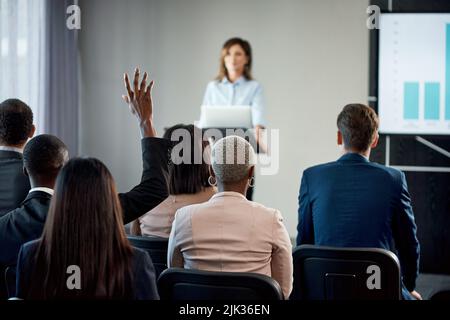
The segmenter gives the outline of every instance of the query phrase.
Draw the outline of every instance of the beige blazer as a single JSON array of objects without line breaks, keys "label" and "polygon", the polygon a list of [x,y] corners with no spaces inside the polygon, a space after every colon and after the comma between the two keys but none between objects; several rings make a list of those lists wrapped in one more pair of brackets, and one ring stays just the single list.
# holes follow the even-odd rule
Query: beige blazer
[{"label": "beige blazer", "polygon": [[216,188],[212,187],[208,187],[202,191],[195,194],[191,194],[171,195],[156,207],[144,215],[139,218],[139,222],[142,235],[149,236],[157,236],[167,238],[169,238],[172,225],[176,211],[181,208],[188,205],[201,203],[209,200],[216,192]]},{"label": "beige blazer", "polygon": [[270,276],[280,284],[285,298],[288,298],[292,288],[293,276],[292,253],[292,246],[280,212],[274,209],[267,208],[260,204],[247,200],[242,194],[234,192],[222,192],[216,194],[207,202],[201,204],[191,205],[178,210],[174,220],[168,246],[168,266],[214,271],[243,272],[252,272]]}]

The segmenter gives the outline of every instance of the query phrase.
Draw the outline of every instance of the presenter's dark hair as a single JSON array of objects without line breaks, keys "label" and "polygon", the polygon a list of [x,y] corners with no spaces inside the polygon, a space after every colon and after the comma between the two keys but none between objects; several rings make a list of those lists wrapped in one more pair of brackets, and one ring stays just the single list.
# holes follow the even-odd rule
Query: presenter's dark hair
[{"label": "presenter's dark hair", "polygon": [[[55,188],[41,240],[37,249],[35,259],[36,263],[32,277],[32,285],[28,293],[24,298],[37,299],[132,299],[132,275],[131,270],[132,249],[126,237],[123,225],[122,211],[113,178],[107,168],[101,161],[91,158],[73,158],[62,169],[57,179]],[[68,266],[76,265],[80,271],[81,289],[68,289]]]},{"label": "presenter's dark hair", "polygon": [[0,143],[8,145],[19,145],[26,142],[30,134],[33,127],[33,115],[32,111],[28,105],[19,99],[8,99],[0,103]]},{"label": "presenter's dark hair", "polygon": [[225,56],[227,55],[230,48],[235,45],[239,45],[243,50],[248,58],[248,62],[244,69],[243,75],[248,81],[253,79],[251,71],[252,67],[252,50],[249,42],[243,39],[235,37],[237,38],[232,38],[226,41],[223,46],[221,51],[220,64],[219,73],[215,80],[221,80],[225,77],[228,77],[228,73],[225,64]]},{"label": "presenter's dark hair", "polygon": [[337,121],[337,126],[343,137],[345,148],[354,150],[359,152],[368,150],[372,142],[379,125],[379,120],[377,115],[373,109],[368,106],[361,104],[348,104],[343,109],[338,116]]},{"label": "presenter's dark hair", "polygon": [[[169,166],[169,194],[173,195],[184,194],[194,194],[199,192],[210,186],[208,182],[209,174],[209,164],[204,161],[203,154],[209,144],[208,141],[203,141],[202,130],[192,125],[178,124],[169,128],[168,128],[164,134],[164,138],[172,140],[174,144],[182,143],[179,156],[183,158],[189,158],[191,162],[177,164],[171,163]],[[185,141],[179,134],[173,135],[178,130],[185,130],[185,136],[190,136],[190,141]],[[196,163],[194,152],[198,152],[201,163]],[[184,157],[183,151],[190,149],[191,153],[188,157]]]}]

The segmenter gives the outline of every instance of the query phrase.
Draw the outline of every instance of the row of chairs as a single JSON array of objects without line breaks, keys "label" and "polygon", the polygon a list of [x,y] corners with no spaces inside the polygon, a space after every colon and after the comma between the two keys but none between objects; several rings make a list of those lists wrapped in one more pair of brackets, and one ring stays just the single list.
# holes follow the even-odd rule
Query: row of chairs
[{"label": "row of chairs", "polygon": [[[304,245],[296,248],[293,252],[294,276],[293,290],[289,298],[295,300],[362,300],[382,299],[399,300],[401,296],[400,267],[397,257],[391,252],[386,250],[373,248],[339,248]],[[173,268],[167,269],[167,239],[156,237],[145,237],[129,236],[128,239],[133,246],[146,250],[152,258],[158,277],[158,286],[161,299],[169,300],[279,300],[284,298],[279,284],[270,277],[258,274],[227,272],[216,272]]]},{"label": "row of chairs", "polygon": [[[293,290],[289,298],[293,300],[372,300],[376,299],[393,300],[399,300],[401,296],[400,268],[398,258],[391,252],[386,250],[373,248],[345,248],[323,247],[308,245],[302,245],[293,250],[294,277]],[[158,290],[162,300],[278,300],[284,299],[280,285],[272,278],[261,274],[229,272],[218,272],[172,268],[167,269],[167,251],[168,239],[155,237],[128,236],[131,245],[148,252],[153,261],[158,279]],[[5,274],[9,292],[14,292],[15,278],[15,269],[7,268]],[[443,299],[450,297],[449,292],[444,293]]]}]

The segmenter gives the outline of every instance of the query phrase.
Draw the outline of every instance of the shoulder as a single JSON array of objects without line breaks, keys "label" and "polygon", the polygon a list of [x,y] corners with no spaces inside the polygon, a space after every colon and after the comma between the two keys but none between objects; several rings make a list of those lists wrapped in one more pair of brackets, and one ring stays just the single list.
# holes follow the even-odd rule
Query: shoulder
[{"label": "shoulder", "polygon": [[251,88],[255,90],[256,91],[260,91],[262,90],[262,86],[258,81],[254,80],[250,80],[246,79],[244,82],[246,86]]},{"label": "shoulder", "polygon": [[311,175],[320,174],[328,169],[334,168],[338,165],[337,161],[333,161],[333,162],[324,163],[322,164],[316,165],[309,167],[303,171],[303,176],[307,176]]},{"label": "shoulder", "polygon": [[132,247],[133,252],[132,254],[134,262],[136,267],[142,266],[142,263],[148,261],[146,262],[150,261],[151,263],[151,258],[149,254],[144,250],[136,247]]},{"label": "shoulder", "polygon": [[260,216],[265,217],[271,219],[283,220],[281,213],[279,210],[269,207],[257,202],[247,200],[247,203],[251,206],[253,210],[252,211],[260,215]]},{"label": "shoulder", "polygon": [[40,239],[35,239],[37,240],[30,241],[22,245],[20,250],[20,254],[21,258],[18,259],[21,260],[29,260],[35,253],[41,241]]},{"label": "shoulder", "polygon": [[23,250],[27,251],[31,251],[36,250],[41,241],[40,239],[35,239],[37,240],[33,240],[26,243],[22,245]]},{"label": "shoulder", "polygon": [[175,218],[177,222],[177,224],[179,224],[184,225],[183,221],[186,221],[186,219],[190,219],[191,216],[197,212],[201,211],[204,209],[209,207],[208,201],[202,203],[195,204],[191,204],[178,209],[175,214]]},{"label": "shoulder", "polygon": [[211,90],[217,88],[217,86],[218,86],[220,82],[217,80],[213,80],[209,82],[208,83],[206,87],[207,90]]},{"label": "shoulder", "polygon": [[404,174],[402,171],[395,168],[385,166],[374,162],[369,163],[372,168],[376,169],[378,174],[383,174],[389,179],[395,183],[397,184],[401,184],[403,179],[404,179]]}]

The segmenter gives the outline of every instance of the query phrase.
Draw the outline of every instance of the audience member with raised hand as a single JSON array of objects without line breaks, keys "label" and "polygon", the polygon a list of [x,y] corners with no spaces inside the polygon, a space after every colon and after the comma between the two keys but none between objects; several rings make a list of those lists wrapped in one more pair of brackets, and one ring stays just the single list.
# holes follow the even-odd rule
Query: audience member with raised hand
[{"label": "audience member with raised hand", "polygon": [[344,107],[337,119],[338,132],[337,137],[338,144],[344,146],[344,155],[336,161],[308,168],[303,173],[301,180],[298,215],[299,216],[297,245],[306,244],[341,247],[375,247],[397,252],[401,266],[403,287],[402,291],[404,299],[421,299],[420,295],[414,290],[419,268],[419,256],[420,248],[416,233],[416,226],[405,174],[398,170],[369,161],[370,151],[378,144],[378,118],[374,110],[367,106],[359,104],[349,104]]},{"label": "audience member with raised hand", "polygon": [[24,146],[29,138],[33,136],[35,132],[35,127],[33,124],[33,113],[29,106],[17,99],[9,99],[0,103],[0,200],[0,216],[20,206],[21,202],[25,199],[30,189],[30,184],[28,179],[23,172],[23,157],[22,155]]},{"label": "audience member with raised hand", "polygon": [[[19,254],[17,268],[17,297],[25,299],[158,299],[154,267],[148,253],[139,249],[132,248],[127,240],[123,226],[122,212],[114,181],[109,171],[101,161],[91,158],[74,158],[63,167],[56,181],[55,193],[52,199],[42,237],[23,246]],[[68,278],[73,273],[78,279],[71,282]]]},{"label": "audience member with raised hand", "polygon": [[[126,99],[133,114],[138,118],[142,136],[143,173],[140,184],[127,193],[117,194],[112,178],[108,170],[99,160],[74,158],[66,165],[59,177],[42,238],[23,245],[19,256],[17,270],[18,275],[17,288],[17,295],[22,298],[50,299],[57,298],[107,298],[158,299],[153,263],[147,253],[131,248],[124,233],[123,222],[132,220],[152,209],[167,197],[167,170],[170,141],[157,138],[153,125],[153,109],[151,97],[152,82],[146,86],[146,74],[138,88],[139,70],[135,71],[134,90],[131,89],[127,74],[125,79],[128,95]],[[65,287],[67,270],[70,265],[78,265],[83,276],[81,282],[82,290],[76,292]]]},{"label": "audience member with raised hand", "polygon": [[[168,139],[177,144],[176,148],[180,151],[178,156],[189,161],[178,163],[171,163],[169,166],[169,197],[152,210],[135,221],[132,228],[132,234],[136,235],[155,236],[167,238],[169,237],[176,210],[188,205],[200,203],[207,201],[215,194],[216,188],[209,185],[208,181],[209,173],[209,158],[207,162],[202,156],[209,150],[209,145],[208,141],[203,141],[202,136],[202,130],[192,125],[184,125],[180,124],[170,127],[164,134],[164,138]],[[200,158],[199,164],[195,162],[196,158]],[[196,152],[201,157],[195,157]]]},{"label": "audience member with raised hand", "polygon": [[143,171],[140,184],[135,187],[130,191],[126,193],[119,194],[119,198],[123,209],[124,221],[125,225],[151,210],[168,197],[167,176],[168,178],[168,154],[172,144],[168,139],[156,138],[156,131],[153,125],[153,105],[151,93],[154,81],[152,81],[147,85],[148,74],[145,72],[142,80],[139,84],[140,70],[136,67],[134,76],[133,89],[131,87],[128,75],[124,73],[124,83],[128,94],[122,96],[123,100],[127,103],[131,112],[138,120],[142,138],[141,142],[143,163]]},{"label": "audience member with raised hand", "polygon": [[214,271],[245,272],[259,273],[270,276],[280,284],[285,298],[288,298],[292,288],[293,275],[292,256],[292,246],[280,212],[275,209],[268,208],[258,203],[247,200],[245,195],[253,176],[255,160],[255,154],[250,144],[244,139],[237,136],[229,136],[216,142],[213,147],[211,153],[212,171],[208,180],[211,185],[217,185],[218,191],[208,202],[183,207],[176,212],[169,240],[168,253],[168,266]]}]

